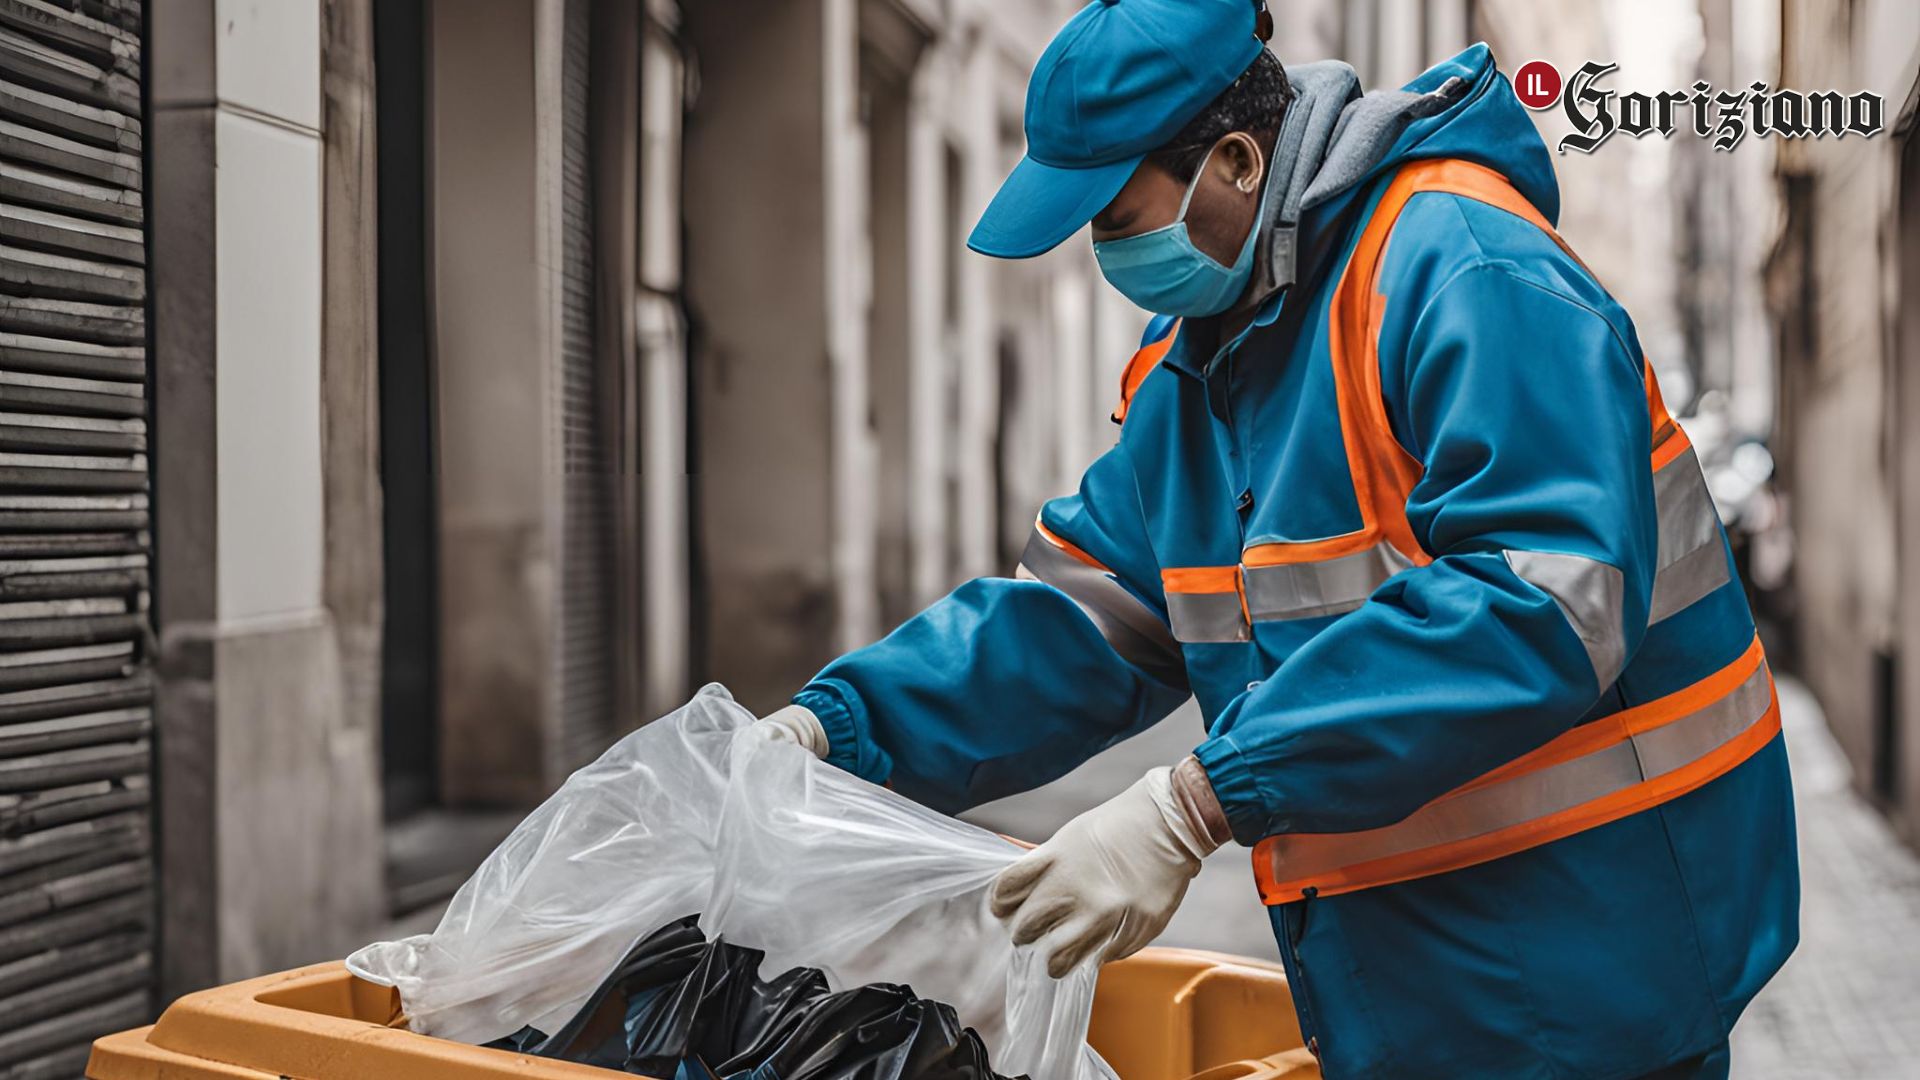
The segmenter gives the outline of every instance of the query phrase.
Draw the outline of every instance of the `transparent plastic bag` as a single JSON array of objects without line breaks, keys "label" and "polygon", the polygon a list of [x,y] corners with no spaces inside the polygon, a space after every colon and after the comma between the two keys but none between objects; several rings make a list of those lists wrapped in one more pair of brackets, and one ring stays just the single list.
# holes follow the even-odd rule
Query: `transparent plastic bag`
[{"label": "transparent plastic bag", "polygon": [[755,717],[713,683],[680,710],[629,735],[576,774],[520,824],[460,889],[434,933],[366,946],[347,960],[356,976],[398,989],[413,1031],[471,1043],[491,1041],[529,1026],[552,1033],[571,1018],[638,940],[677,918],[697,913],[704,933],[765,951],[763,977],[801,966],[820,968],[834,991],[876,982],[905,983],[919,995],[948,1003],[984,1039],[997,1072],[1043,1080],[1099,1080],[1114,1075],[1085,1042],[1098,969],[1090,962],[1056,982],[1032,948],[1016,948],[986,907],[989,884],[1021,851],[997,835],[942,815],[818,761],[800,747],[745,734]]}]

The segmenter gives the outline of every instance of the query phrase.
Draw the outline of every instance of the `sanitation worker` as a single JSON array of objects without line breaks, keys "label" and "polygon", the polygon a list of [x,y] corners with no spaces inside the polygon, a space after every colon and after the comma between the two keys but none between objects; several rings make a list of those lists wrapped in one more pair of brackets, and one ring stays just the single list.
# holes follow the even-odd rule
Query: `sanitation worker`
[{"label": "sanitation worker", "polygon": [[1796,944],[1798,883],[1788,769],[1771,678],[1694,450],[1666,411],[1630,319],[1553,230],[1559,199],[1548,152],[1485,46],[1472,47],[1398,90],[1361,95],[1351,68],[1332,62],[1285,70],[1261,41],[1270,23],[1253,0],[1098,0],[1073,17],[1037,62],[1026,104],[1027,151],[975,228],[969,246],[994,258],[1035,257],[1091,225],[1093,252],[1109,283],[1157,318],[1127,372],[1118,445],[1090,466],[1077,493],[1044,505],[1016,576],[968,582],[883,640],[833,662],[764,725],[844,768],[949,813],[1043,784],[1196,697],[1207,728],[1193,751],[1074,820],[1000,876],[990,898],[1018,943],[1038,942],[1054,974],[1137,951],[1165,926],[1205,856],[1229,841],[1245,844],[1285,962],[1301,1027],[1328,1077],[1725,1077],[1731,1025]]}]

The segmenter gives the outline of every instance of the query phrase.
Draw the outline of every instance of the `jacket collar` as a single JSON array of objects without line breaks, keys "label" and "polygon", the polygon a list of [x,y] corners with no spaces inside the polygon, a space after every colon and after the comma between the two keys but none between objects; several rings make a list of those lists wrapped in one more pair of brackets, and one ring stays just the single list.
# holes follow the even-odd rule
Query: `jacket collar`
[{"label": "jacket collar", "polygon": [[[1342,234],[1355,196],[1391,153],[1410,123],[1449,109],[1471,86],[1464,79],[1450,78],[1430,93],[1394,90],[1361,94],[1358,77],[1350,66],[1338,61],[1324,61],[1293,68],[1289,76],[1296,93],[1277,136],[1257,226],[1265,234],[1256,247],[1252,280],[1243,300],[1223,316],[1188,320],[1162,362],[1194,377],[1204,377],[1230,348],[1254,330],[1277,320],[1286,295],[1297,285],[1316,286],[1324,274],[1331,240]],[[1231,315],[1246,318],[1246,328],[1232,342],[1220,342],[1220,328]]]}]

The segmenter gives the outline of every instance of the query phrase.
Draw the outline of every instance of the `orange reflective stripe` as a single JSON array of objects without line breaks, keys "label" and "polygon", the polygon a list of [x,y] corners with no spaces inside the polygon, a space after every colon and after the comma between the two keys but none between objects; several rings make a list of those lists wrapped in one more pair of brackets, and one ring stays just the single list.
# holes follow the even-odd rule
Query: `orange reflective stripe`
[{"label": "orange reflective stripe", "polygon": [[1297,899],[1305,888],[1314,888],[1319,895],[1335,895],[1459,869],[1497,859],[1638,813],[1691,791],[1732,770],[1770,742],[1779,729],[1778,702],[1770,697],[1765,714],[1721,746],[1680,768],[1595,800],[1493,831],[1382,858],[1360,861],[1331,870],[1282,882],[1274,880],[1274,858],[1262,858],[1255,864],[1264,901],[1271,904]]},{"label": "orange reflective stripe", "polygon": [[1441,159],[1414,163],[1402,171],[1414,174],[1419,190],[1445,192],[1465,196],[1519,216],[1544,232],[1572,259],[1591,275],[1591,271],[1532,203],[1519,193],[1503,175],[1487,167],[1457,159]]},{"label": "orange reflective stripe", "polygon": [[1541,747],[1485,774],[1449,794],[1459,794],[1540,770],[1596,751],[1690,714],[1726,696],[1753,674],[1765,657],[1758,636],[1736,661],[1680,691],[1641,705],[1597,719],[1572,730]]},{"label": "orange reflective stripe", "polygon": [[1621,819],[1691,792],[1738,766],[1767,745],[1780,731],[1779,707],[1776,700],[1763,719],[1726,744],[1686,768],[1631,788],[1614,797],[1540,818],[1501,831],[1430,848],[1407,855],[1356,864],[1320,878],[1285,883],[1274,881],[1269,861],[1255,851],[1255,870],[1264,903],[1271,905],[1299,899],[1304,888],[1313,887],[1321,897],[1382,886],[1470,867],[1561,839]]},{"label": "orange reflective stripe", "polygon": [[1676,423],[1670,430],[1669,436],[1656,444],[1652,452],[1651,467],[1656,472],[1692,448],[1690,440]]},{"label": "orange reflective stripe", "polygon": [[1123,371],[1119,403],[1111,415],[1112,421],[1117,424],[1123,423],[1139,386],[1170,350],[1180,327],[1180,321],[1176,320],[1166,334],[1160,339],[1141,347],[1131,358]]},{"label": "orange reflective stripe", "polygon": [[1165,568],[1161,571],[1163,588],[1166,593],[1197,594],[1236,593],[1240,588],[1240,568],[1236,566],[1214,567]]},{"label": "orange reflective stripe", "polygon": [[[1629,816],[1689,792],[1732,770],[1768,744],[1779,730],[1778,702],[1758,638],[1730,665],[1677,692],[1586,724],[1531,753],[1438,798],[1397,824],[1359,833],[1274,836],[1255,846],[1254,869],[1265,903],[1276,904],[1298,899],[1307,887],[1324,896],[1390,884],[1487,862]],[[1709,724],[1704,730],[1673,728],[1685,741],[1718,736],[1712,724],[1738,723],[1737,732],[1681,764],[1663,770],[1640,763],[1646,777],[1583,796],[1581,790],[1562,791],[1566,776],[1538,775],[1560,767],[1592,764],[1609,754],[1629,764],[1658,749],[1672,754],[1673,744],[1657,748],[1652,740],[1627,744],[1634,738],[1687,722]],[[1518,804],[1570,795],[1579,801],[1560,810],[1489,828],[1481,828],[1471,804],[1498,785],[1509,785],[1508,802]],[[1380,857],[1341,858],[1341,853],[1391,851],[1399,844],[1406,848]],[[1765,711],[1741,714],[1764,688]]]},{"label": "orange reflective stripe", "polygon": [[1112,572],[1109,568],[1077,546],[1051,531],[1038,516],[1035,522],[1035,531],[1049,543],[1075,559],[1089,566],[1108,573]]},{"label": "orange reflective stripe", "polygon": [[1384,537],[1417,566],[1431,561],[1414,537],[1405,516],[1405,502],[1423,469],[1394,439],[1380,390],[1377,339],[1386,303],[1376,289],[1377,274],[1392,226],[1419,179],[1418,164],[1406,168],[1392,181],[1360,237],[1336,287],[1329,325],[1329,346],[1342,434],[1363,529],[1370,539]]},{"label": "orange reflective stripe", "polygon": [[1653,366],[1644,357],[1642,359],[1652,434],[1652,451],[1651,467],[1656,472],[1691,447],[1690,439],[1666,409]]},{"label": "orange reflective stripe", "polygon": [[1175,639],[1182,643],[1250,641],[1251,631],[1242,570],[1238,565],[1209,567],[1166,568],[1162,570],[1162,582],[1170,623]]},{"label": "orange reflective stripe", "polygon": [[1726,696],[1752,675],[1764,660],[1764,651],[1757,635],[1742,656],[1724,668],[1676,692],[1613,715],[1629,735],[1650,731],[1696,711]]}]

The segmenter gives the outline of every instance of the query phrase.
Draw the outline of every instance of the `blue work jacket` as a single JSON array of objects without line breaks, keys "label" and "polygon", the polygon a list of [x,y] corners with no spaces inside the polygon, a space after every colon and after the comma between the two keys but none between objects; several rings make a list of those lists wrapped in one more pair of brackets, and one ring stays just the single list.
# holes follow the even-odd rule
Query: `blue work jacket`
[{"label": "blue work jacket", "polygon": [[[1045,504],[1024,576],[970,581],[877,643],[834,661],[794,699],[821,717],[834,763],[949,813],[1042,785],[1196,697],[1206,726],[1194,748],[1241,844],[1388,829],[1444,796],[1595,729],[1690,696],[1758,650],[1752,618],[1690,452],[1679,496],[1662,496],[1660,410],[1650,416],[1647,365],[1630,320],[1592,275],[1541,226],[1557,216],[1558,193],[1547,151],[1485,48],[1477,45],[1409,85],[1425,93],[1456,77],[1470,86],[1449,109],[1411,123],[1372,177],[1302,221],[1302,280],[1226,342],[1210,319],[1148,328],[1165,353],[1131,396],[1118,445],[1090,466],[1077,493]],[[1797,942],[1798,883],[1789,781],[1775,706],[1761,744],[1711,781],[1614,820],[1474,864],[1350,890],[1268,890],[1269,914],[1292,982],[1298,1018],[1330,1077],[1633,1077],[1714,1049]],[[1378,267],[1377,412],[1411,479],[1395,515],[1412,555],[1326,565],[1262,594],[1255,551],[1303,551],[1367,528],[1329,337],[1336,288],[1396,169],[1429,158],[1462,161],[1505,177],[1545,221],[1447,192],[1419,192],[1400,206]],[[1672,500],[1692,501],[1693,519],[1673,524]]]}]

